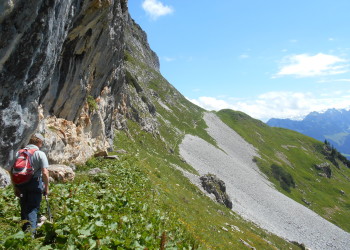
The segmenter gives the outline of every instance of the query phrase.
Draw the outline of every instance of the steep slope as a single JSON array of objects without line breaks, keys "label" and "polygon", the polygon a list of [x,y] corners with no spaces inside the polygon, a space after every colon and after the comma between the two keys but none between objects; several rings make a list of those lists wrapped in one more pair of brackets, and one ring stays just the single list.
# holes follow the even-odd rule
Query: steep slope
[{"label": "steep slope", "polygon": [[[350,231],[349,214],[349,209],[350,200],[348,195],[350,192],[350,168],[337,158],[331,161],[327,146],[316,140],[293,131],[280,128],[273,128],[240,112],[235,112],[231,110],[223,110],[218,112],[218,116],[248,142],[257,148],[260,157],[255,157],[254,160],[258,165],[260,169],[278,189],[286,195],[298,202],[308,207],[326,219],[347,231]],[[326,169],[318,168],[323,165],[328,166],[327,170],[331,172],[331,177],[325,174]]]},{"label": "steep slope", "polygon": [[328,140],[337,150],[346,155],[350,155],[350,110],[342,110],[330,109],[325,112],[321,113],[317,112],[313,112],[308,115],[301,121],[296,121],[288,119],[278,119],[274,118],[269,120],[267,123],[269,126],[285,128],[293,130],[309,136],[321,141]]},{"label": "steep slope", "polygon": [[[26,142],[32,132],[37,131],[45,136],[46,151],[51,162],[82,163],[97,152],[108,150],[110,154],[118,154],[119,158],[111,162],[95,158],[82,166],[77,164],[78,176],[77,182],[66,184],[52,184],[52,203],[55,208],[55,222],[44,227],[40,238],[34,240],[18,232],[19,224],[17,204],[10,187],[1,192],[1,219],[1,243],[23,246],[63,248],[117,247],[126,248],[156,248],[168,239],[169,247],[179,246],[227,249],[238,249],[255,247],[259,249],[294,249],[298,247],[246,221],[223,206],[215,203],[206,196],[183,175],[183,170],[199,178],[198,172],[189,165],[179,154],[179,145],[186,134],[191,134],[217,147],[215,140],[208,134],[203,116],[204,110],[191,103],[163,78],[159,72],[159,60],[148,44],[146,35],[127,13],[127,1],[117,0],[84,0],[52,1],[37,0],[33,1],[2,1],[0,17],[1,36],[8,38],[0,41],[0,83],[1,166],[8,166],[14,151]],[[102,172],[93,177],[87,172],[94,167],[102,168]]]},{"label": "steep slope", "polygon": [[251,220],[263,227],[274,233],[292,241],[301,242],[312,249],[346,249],[350,247],[350,234],[345,232],[314,213],[310,210],[277,191],[260,171],[252,160],[255,157],[260,157],[252,146],[226,125],[217,117],[217,116],[209,113],[205,115],[205,120],[208,125],[208,132],[215,139],[218,144],[219,149],[196,137],[187,135],[180,146],[180,152],[184,159],[202,174],[210,173],[214,174],[225,181],[228,193],[233,199],[233,210],[237,212],[247,219]]}]

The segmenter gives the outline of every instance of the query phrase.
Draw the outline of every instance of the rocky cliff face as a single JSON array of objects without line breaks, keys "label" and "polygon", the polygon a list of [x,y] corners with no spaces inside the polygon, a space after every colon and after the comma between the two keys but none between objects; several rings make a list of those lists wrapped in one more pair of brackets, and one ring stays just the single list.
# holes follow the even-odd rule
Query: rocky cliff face
[{"label": "rocky cliff face", "polygon": [[[39,132],[45,136],[45,149],[52,163],[81,163],[98,151],[107,150],[113,146],[113,129],[125,127],[125,118],[133,118],[145,126],[151,126],[147,119],[153,116],[151,104],[146,104],[147,95],[133,97],[129,93],[130,88],[125,77],[125,51],[152,67],[155,71],[159,71],[159,62],[157,56],[149,48],[146,35],[130,17],[127,8],[127,0],[67,0],[63,1],[43,0],[26,1],[22,0],[9,0],[0,2],[0,128],[0,166],[8,167],[12,160],[15,151],[27,142],[32,133]],[[147,115],[139,115],[143,112]]]}]

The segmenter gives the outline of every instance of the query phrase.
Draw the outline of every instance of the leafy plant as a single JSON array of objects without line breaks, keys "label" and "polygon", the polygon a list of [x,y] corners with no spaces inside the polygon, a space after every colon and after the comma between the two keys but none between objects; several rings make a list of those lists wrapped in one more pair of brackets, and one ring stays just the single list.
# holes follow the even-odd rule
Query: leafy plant
[{"label": "leafy plant", "polygon": [[[123,163],[119,163],[110,160],[92,159],[87,164],[84,171],[79,172],[75,183],[53,185],[50,202],[52,211],[54,215],[54,223],[46,223],[38,231],[37,239],[33,239],[29,236],[21,232],[13,234],[15,228],[9,227],[1,236],[0,242],[4,248],[26,248],[30,246],[42,246],[56,248],[103,248],[142,249],[146,248],[153,249],[158,248],[162,244],[170,247],[188,248],[196,245],[195,241],[188,235],[183,227],[170,212],[162,211],[157,208],[158,201],[151,191],[151,186],[148,179],[142,171],[138,168],[138,164],[131,164],[135,159]],[[97,167],[102,168],[103,172],[94,176],[90,176],[85,173],[91,167]],[[4,198],[11,196],[8,189],[1,197],[1,204],[4,209]],[[13,199],[10,212],[15,215],[15,199]],[[167,236],[167,241],[161,240],[164,232]],[[13,218],[7,218],[3,223]],[[8,213],[9,208],[3,210]]]},{"label": "leafy plant", "polygon": [[93,112],[94,111],[98,109],[98,106],[96,100],[92,97],[94,96],[89,95],[87,98],[87,102],[89,107],[89,110]]},{"label": "leafy plant", "polygon": [[279,181],[281,186],[285,191],[289,192],[291,191],[290,188],[295,188],[295,183],[293,178],[291,174],[281,167],[275,164],[273,164],[271,165],[272,175],[273,175],[275,179]]}]

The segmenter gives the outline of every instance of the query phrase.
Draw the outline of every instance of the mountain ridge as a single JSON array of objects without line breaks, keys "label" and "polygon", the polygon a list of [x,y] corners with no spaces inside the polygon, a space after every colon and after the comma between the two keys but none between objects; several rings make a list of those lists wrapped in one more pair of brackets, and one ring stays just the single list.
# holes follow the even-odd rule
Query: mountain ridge
[{"label": "mountain ridge", "polygon": [[350,110],[342,109],[341,110],[335,109],[329,109],[326,111],[321,113],[319,112],[312,112],[306,116],[303,120],[299,121],[295,121],[290,119],[279,119],[273,118],[268,121],[267,124],[274,127],[280,127],[294,130],[314,138],[318,140],[323,141],[327,140],[337,149],[342,153],[349,156],[350,152]]}]

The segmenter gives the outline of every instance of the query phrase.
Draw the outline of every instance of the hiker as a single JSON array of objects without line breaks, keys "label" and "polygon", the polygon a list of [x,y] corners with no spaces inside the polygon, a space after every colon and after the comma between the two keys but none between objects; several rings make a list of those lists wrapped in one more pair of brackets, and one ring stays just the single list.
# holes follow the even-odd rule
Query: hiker
[{"label": "hiker", "polygon": [[[17,178],[12,176],[12,180],[14,187],[15,195],[20,198],[21,214],[21,219],[25,222],[22,227],[22,231],[31,231],[33,236],[35,234],[37,226],[37,218],[43,193],[46,197],[49,192],[49,182],[48,161],[45,153],[39,150],[40,147],[42,147],[44,138],[41,134],[36,134],[31,137],[28,145],[24,149],[28,150],[29,152],[33,153],[31,159],[31,166],[33,169],[33,175],[28,177],[31,178],[26,182],[22,184],[14,184],[22,181]],[[16,153],[16,159],[19,159],[21,154],[22,149]]]}]

